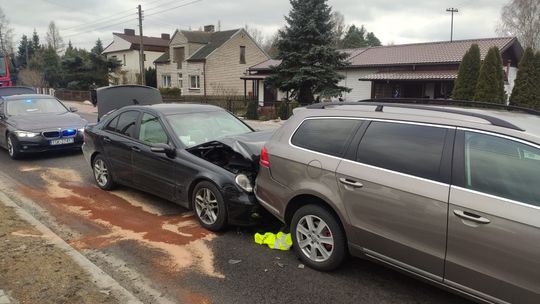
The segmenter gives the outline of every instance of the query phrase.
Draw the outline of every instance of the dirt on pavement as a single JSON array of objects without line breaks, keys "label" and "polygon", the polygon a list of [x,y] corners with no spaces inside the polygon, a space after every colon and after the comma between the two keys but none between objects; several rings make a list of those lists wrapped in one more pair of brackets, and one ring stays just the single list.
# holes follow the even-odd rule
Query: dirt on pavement
[{"label": "dirt on pavement", "polygon": [[48,238],[19,217],[13,208],[4,206],[0,201],[0,287],[13,299],[13,303],[120,303],[111,295],[109,290],[103,290],[98,288],[87,273],[60,249],[49,242]]}]

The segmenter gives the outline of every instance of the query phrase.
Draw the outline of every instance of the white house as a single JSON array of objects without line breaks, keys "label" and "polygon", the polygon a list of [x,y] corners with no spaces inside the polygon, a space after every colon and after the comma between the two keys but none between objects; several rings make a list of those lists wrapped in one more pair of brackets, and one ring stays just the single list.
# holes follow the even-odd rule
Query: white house
[{"label": "white house", "polygon": [[[131,29],[125,29],[123,33],[113,33],[113,41],[104,49],[103,54],[108,58],[114,58],[120,61],[122,65],[120,72],[113,74],[111,84],[134,84],[138,83],[140,68],[139,69],[140,43],[140,37],[135,34],[135,30]],[[153,37],[143,36],[145,68],[153,67],[153,62],[167,51],[170,38],[170,34],[161,34],[161,37]]]}]

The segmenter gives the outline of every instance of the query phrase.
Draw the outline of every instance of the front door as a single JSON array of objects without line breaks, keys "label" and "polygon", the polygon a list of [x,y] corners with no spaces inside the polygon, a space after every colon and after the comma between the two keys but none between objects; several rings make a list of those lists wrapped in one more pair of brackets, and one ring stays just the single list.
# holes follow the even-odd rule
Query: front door
[{"label": "front door", "polygon": [[449,186],[449,177],[452,143],[455,130],[451,128],[391,122],[371,122],[361,140],[355,157],[347,161],[342,161],[337,170],[337,182],[340,186],[340,192],[354,230],[351,241],[371,257],[390,263],[441,282],[444,274],[444,261],[446,246],[447,217]]},{"label": "front door", "polygon": [[450,285],[490,299],[497,303],[540,303],[540,147],[501,136],[463,130],[457,134],[453,174],[454,178],[450,196],[448,226],[448,248],[446,266],[445,282]]},{"label": "front door", "polygon": [[162,153],[156,153],[151,151],[151,146],[157,144],[171,144],[168,135],[160,122],[159,118],[147,113],[143,113],[140,124],[138,138],[138,142],[132,146],[132,156],[134,175],[134,183],[136,187],[161,197],[168,200],[174,200],[176,185],[176,165],[175,160]]}]

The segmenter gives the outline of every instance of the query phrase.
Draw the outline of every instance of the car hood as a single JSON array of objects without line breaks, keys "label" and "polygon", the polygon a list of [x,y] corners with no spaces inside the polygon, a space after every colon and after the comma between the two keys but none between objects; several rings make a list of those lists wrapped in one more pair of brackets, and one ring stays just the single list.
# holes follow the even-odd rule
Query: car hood
[{"label": "car hood", "polygon": [[58,114],[38,114],[15,116],[9,116],[9,123],[17,129],[27,131],[41,131],[46,129],[69,128],[81,128],[87,125],[87,121],[76,114],[69,112]]},{"label": "car hood", "polygon": [[236,174],[241,173],[247,174],[254,179],[259,169],[259,160],[260,152],[263,146],[273,135],[274,131],[263,131],[259,132],[253,132],[240,135],[226,137],[198,145],[187,149],[187,151],[205,160]]}]

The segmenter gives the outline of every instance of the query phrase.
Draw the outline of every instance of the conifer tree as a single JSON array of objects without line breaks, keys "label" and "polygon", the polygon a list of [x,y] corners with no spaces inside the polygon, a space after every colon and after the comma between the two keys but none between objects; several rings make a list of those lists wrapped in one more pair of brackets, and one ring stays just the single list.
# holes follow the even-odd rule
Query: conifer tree
[{"label": "conifer tree", "polygon": [[481,62],[480,49],[477,44],[473,44],[470,48],[465,54],[460,64],[459,69],[458,76],[455,81],[455,85],[452,94],[452,98],[456,100],[473,100],[480,71]]},{"label": "conifer tree", "polygon": [[537,67],[535,65],[536,58],[532,48],[528,47],[525,51],[519,63],[517,75],[510,99],[511,104],[527,107],[532,107],[540,100],[540,96],[537,93],[540,82],[536,74]]},{"label": "conifer tree", "polygon": [[489,49],[480,70],[480,73],[475,93],[474,100],[479,101],[505,104],[505,99],[504,78],[505,78],[500,51],[496,46]]},{"label": "conifer tree", "polygon": [[279,31],[279,38],[277,45],[279,53],[277,57],[282,60],[281,64],[273,68],[273,75],[266,80],[269,84],[283,91],[290,91],[292,97],[297,99],[303,105],[313,103],[315,94],[322,96],[338,96],[345,91],[350,92],[349,88],[337,85],[345,77],[336,71],[347,65],[347,54],[337,51],[334,46],[333,24],[331,20],[331,9],[328,5],[326,0],[290,0],[292,8],[289,15],[285,17],[287,24],[284,29]]}]

